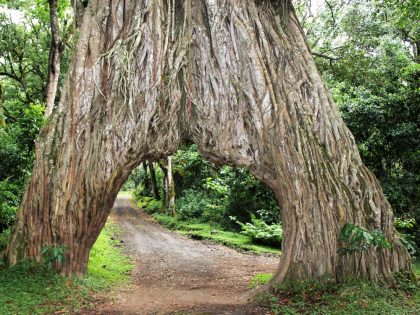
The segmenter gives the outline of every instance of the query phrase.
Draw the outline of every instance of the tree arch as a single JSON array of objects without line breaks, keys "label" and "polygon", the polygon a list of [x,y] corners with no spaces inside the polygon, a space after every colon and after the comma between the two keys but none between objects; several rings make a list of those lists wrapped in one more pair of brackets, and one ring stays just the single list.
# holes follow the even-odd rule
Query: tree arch
[{"label": "tree arch", "polygon": [[[92,0],[86,9],[70,72],[63,90],[61,100],[42,132],[37,145],[33,174],[21,205],[16,226],[5,255],[11,264],[24,257],[39,260],[41,248],[47,244],[68,246],[68,260],[58,267],[63,274],[69,275],[83,273],[86,269],[89,251],[105,222],[119,189],[133,168],[146,159],[157,159],[172,154],[185,139],[195,142],[204,156],[214,161],[246,166],[273,189],[281,206],[285,236],[280,264],[275,281],[315,278],[324,274],[337,275],[359,275],[373,280],[393,281],[392,272],[411,269],[409,254],[396,239],[391,209],[375,177],[361,162],[353,137],[342,121],[328,92],[317,71],[289,1],[225,0],[118,0],[108,1]],[[377,250],[360,258],[352,257],[343,258],[338,255],[340,229],[347,221],[371,229],[380,228],[392,243],[391,250]]]}]

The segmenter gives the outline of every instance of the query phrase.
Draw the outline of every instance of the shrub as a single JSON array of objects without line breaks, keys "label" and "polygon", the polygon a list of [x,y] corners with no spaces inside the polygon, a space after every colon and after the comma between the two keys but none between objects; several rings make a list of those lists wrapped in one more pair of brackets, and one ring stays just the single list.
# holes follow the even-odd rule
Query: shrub
[{"label": "shrub", "polygon": [[[253,214],[264,220],[268,224],[280,223],[280,210],[277,201],[273,192],[270,188],[261,182],[256,178],[246,169],[229,167],[225,166],[220,170],[220,176],[223,176],[225,184],[230,187],[226,202],[226,217],[233,216],[242,222],[250,222]],[[239,226],[235,224],[231,221],[227,221],[225,225],[231,229],[237,229]]]},{"label": "shrub", "polygon": [[162,211],[164,208],[162,202],[151,197],[138,197],[137,199],[136,197],[137,205],[138,207],[142,209],[146,212],[150,214]]},{"label": "shrub", "polygon": [[1,252],[6,248],[8,241],[8,239],[10,235],[10,229],[5,229],[4,231],[0,233],[0,252]]},{"label": "shrub", "polygon": [[234,220],[241,226],[242,230],[242,234],[246,235],[251,237],[253,242],[257,244],[263,244],[278,247],[280,247],[283,236],[283,232],[281,224],[274,224],[268,225],[267,223],[260,219],[255,218],[255,216],[252,216],[251,223],[242,223],[238,221],[233,217],[231,218]]},{"label": "shrub", "polygon": [[402,244],[406,247],[409,252],[411,256],[416,256],[415,255],[417,251],[417,246],[415,242],[415,237],[414,233],[416,226],[416,220],[412,218],[407,219],[401,218],[395,218],[394,223],[398,233],[399,238]]},{"label": "shrub", "polygon": [[211,202],[211,200],[206,193],[200,191],[196,191],[192,189],[188,189],[183,192],[183,194],[180,198],[176,200],[176,209],[179,218],[183,220],[196,218],[199,219],[203,219],[203,213],[208,206]]},{"label": "shrub", "polygon": [[15,220],[17,211],[19,204],[20,199],[19,196],[19,188],[16,184],[10,183],[7,179],[0,182],[0,234],[4,230],[11,226]]},{"label": "shrub", "polygon": [[391,246],[389,242],[386,237],[381,230],[375,230],[371,232],[364,228],[357,225],[346,223],[343,227],[340,233],[340,240],[345,245],[337,251],[340,255],[347,255],[349,254],[366,252],[370,249],[379,248],[390,248]]},{"label": "shrub", "polygon": [[67,246],[59,245],[61,246],[54,246],[50,244],[47,244],[46,246],[42,248],[41,252],[42,256],[42,261],[45,266],[49,269],[51,269],[54,265],[59,264],[65,262],[65,253],[68,249]]}]

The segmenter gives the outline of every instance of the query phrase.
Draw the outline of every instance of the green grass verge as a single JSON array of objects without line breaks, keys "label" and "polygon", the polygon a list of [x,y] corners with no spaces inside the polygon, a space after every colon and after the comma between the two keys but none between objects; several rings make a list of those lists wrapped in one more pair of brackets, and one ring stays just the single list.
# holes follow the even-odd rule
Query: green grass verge
[{"label": "green grass verge", "polygon": [[282,285],[278,287],[273,295],[263,297],[270,306],[274,314],[341,314],[345,315],[386,314],[420,314],[420,299],[419,290],[406,291],[388,288],[378,284],[359,281],[352,281],[338,286],[332,278],[319,281],[311,281],[290,285]]},{"label": "green grass verge", "polygon": [[[399,315],[420,314],[420,294],[419,285],[400,278],[400,282],[393,288],[388,288],[378,284],[357,280],[338,285],[333,279],[326,278],[319,281],[310,281],[298,283],[283,284],[276,287],[274,294],[261,294],[259,302],[272,310],[274,314],[341,314],[346,315],[361,314],[388,314]],[[271,279],[273,274],[269,273],[257,274],[250,280],[249,287],[254,288],[267,283]],[[420,262],[418,259],[414,264],[416,276],[420,278]]]},{"label": "green grass verge", "polygon": [[202,223],[195,221],[180,221],[173,217],[159,213],[154,213],[153,215],[154,219],[163,225],[171,229],[176,230],[181,234],[189,236],[194,239],[204,239],[219,243],[229,247],[237,248],[248,251],[261,254],[262,253],[280,254],[280,249],[264,245],[253,244],[251,237],[235,232],[225,231],[216,226],[212,226],[207,223]]},{"label": "green grass verge", "polygon": [[91,252],[87,276],[82,278],[69,279],[56,274],[37,264],[29,262],[20,263],[12,268],[0,269],[0,314],[4,315],[13,314],[59,314],[74,313],[82,309],[89,309],[91,304],[91,295],[94,290],[106,290],[130,282],[129,274],[133,267],[129,260],[117,246],[116,242],[110,239],[117,231],[113,225],[107,225],[100,235]]},{"label": "green grass verge", "polygon": [[131,271],[133,270],[134,266],[129,257],[123,254],[119,237],[123,231],[115,224],[107,224],[105,229],[101,233],[92,249],[90,253],[90,257],[87,276],[84,280],[87,285],[91,288],[100,290],[113,288],[112,287],[129,283]]}]

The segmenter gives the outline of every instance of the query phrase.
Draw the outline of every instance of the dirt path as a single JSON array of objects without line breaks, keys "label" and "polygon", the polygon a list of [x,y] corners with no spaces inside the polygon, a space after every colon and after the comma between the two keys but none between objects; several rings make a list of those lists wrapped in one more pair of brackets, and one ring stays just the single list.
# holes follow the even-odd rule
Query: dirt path
[{"label": "dirt path", "polygon": [[247,305],[247,300],[249,296],[248,283],[254,274],[272,272],[276,269],[279,258],[240,253],[230,248],[189,239],[166,229],[157,224],[146,214],[141,211],[126,197],[121,197],[116,200],[110,219],[122,226],[125,231],[124,242],[129,253],[136,258],[136,268],[134,272],[134,285],[128,289],[119,293],[114,297],[115,301],[103,307],[99,314],[268,314],[262,309]]}]

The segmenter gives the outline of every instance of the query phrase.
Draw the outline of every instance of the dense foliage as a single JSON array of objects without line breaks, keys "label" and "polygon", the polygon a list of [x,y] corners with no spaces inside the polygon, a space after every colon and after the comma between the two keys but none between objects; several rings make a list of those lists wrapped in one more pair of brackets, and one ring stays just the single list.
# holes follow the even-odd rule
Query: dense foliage
[{"label": "dense foliage", "polygon": [[[34,156],[35,140],[44,121],[44,105],[47,76],[50,39],[48,7],[43,1],[22,1],[13,2],[9,1],[0,1],[0,162],[0,234],[13,224],[22,193],[27,179],[31,172]],[[67,10],[69,1],[60,1],[59,12],[60,21],[66,33],[67,45],[70,41],[70,33]],[[64,50],[62,65],[64,69],[62,77],[68,64],[69,57],[68,50]],[[4,244],[5,234],[0,239],[0,251]]]},{"label": "dense foliage", "polygon": [[[282,230],[279,221],[279,208],[273,192],[245,169],[226,166],[219,167],[202,158],[194,144],[177,152],[173,157],[173,175],[175,179],[176,203],[176,216],[181,220],[196,220],[200,222],[206,222],[229,231],[238,231],[242,229],[244,234],[250,236],[255,242],[279,247],[282,239]],[[133,182],[140,178],[135,194],[140,201],[139,205],[145,208],[150,212],[166,212],[164,205],[153,200],[151,189],[144,189],[149,178],[145,174],[143,165],[134,171],[129,181]],[[156,175],[158,182],[162,183],[163,171],[157,167]],[[160,183],[161,196],[165,196],[164,186]],[[133,184],[126,184],[127,188]]]},{"label": "dense foliage", "polygon": [[[414,219],[420,224],[420,140],[419,136],[420,108],[420,69],[418,52],[420,47],[420,12],[418,1],[398,1],[394,0],[378,1],[355,1],[329,0],[316,13],[309,10],[306,1],[297,1],[304,6],[299,6],[301,19],[318,67],[329,87],[347,125],[351,130],[358,144],[363,162],[375,173],[396,215],[404,219]],[[415,236],[417,244],[420,244],[420,230],[417,225],[408,232]]]}]

